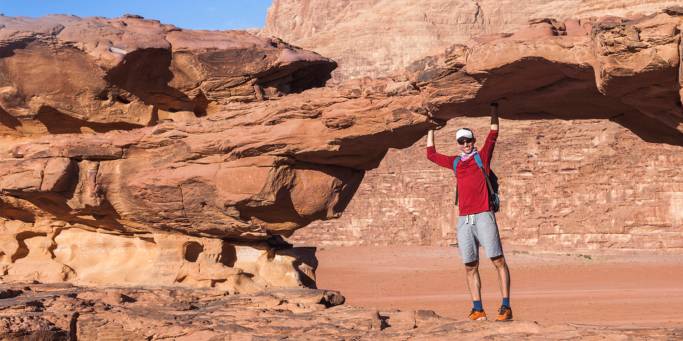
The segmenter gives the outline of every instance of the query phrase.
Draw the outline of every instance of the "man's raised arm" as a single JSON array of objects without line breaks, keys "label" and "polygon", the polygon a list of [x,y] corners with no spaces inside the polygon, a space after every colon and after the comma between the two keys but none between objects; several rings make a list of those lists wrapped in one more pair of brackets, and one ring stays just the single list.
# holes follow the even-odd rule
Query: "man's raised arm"
[{"label": "man's raised arm", "polygon": [[490,106],[491,126],[491,130],[497,130],[499,129],[498,108],[498,103],[496,102],[492,102]]},{"label": "man's raised arm", "polygon": [[427,147],[433,147],[434,145],[434,130],[429,130],[427,136]]},{"label": "man's raised arm", "polygon": [[440,166],[451,169],[453,163],[454,157],[444,155],[437,152],[436,151],[434,143],[434,130],[429,130],[427,136],[427,158],[431,161],[435,163]]}]

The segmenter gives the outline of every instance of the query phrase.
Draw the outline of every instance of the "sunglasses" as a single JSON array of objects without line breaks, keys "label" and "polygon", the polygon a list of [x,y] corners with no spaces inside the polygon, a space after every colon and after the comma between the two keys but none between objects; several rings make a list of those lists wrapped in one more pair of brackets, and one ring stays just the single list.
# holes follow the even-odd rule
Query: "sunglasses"
[{"label": "sunglasses", "polygon": [[460,145],[465,145],[463,144],[471,142],[474,140],[472,139],[463,137],[459,139],[458,138],[457,143]]}]

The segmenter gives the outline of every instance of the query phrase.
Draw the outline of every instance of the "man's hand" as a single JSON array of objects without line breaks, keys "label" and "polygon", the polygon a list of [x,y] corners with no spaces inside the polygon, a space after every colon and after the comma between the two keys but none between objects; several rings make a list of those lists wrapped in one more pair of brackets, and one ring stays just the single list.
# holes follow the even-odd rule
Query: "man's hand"
[{"label": "man's hand", "polygon": [[491,126],[491,130],[497,130],[499,129],[498,108],[498,103],[496,102],[491,102],[490,106]]},{"label": "man's hand", "polygon": [[432,116],[431,120],[435,125],[436,123],[436,127],[433,128],[433,130],[439,130],[446,126],[447,122],[448,121],[440,119],[434,118]]}]

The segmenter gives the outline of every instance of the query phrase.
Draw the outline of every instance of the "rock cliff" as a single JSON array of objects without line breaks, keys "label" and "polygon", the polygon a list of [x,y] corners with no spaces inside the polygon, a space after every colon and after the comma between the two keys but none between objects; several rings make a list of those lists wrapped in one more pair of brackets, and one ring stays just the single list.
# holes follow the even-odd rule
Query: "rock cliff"
[{"label": "rock cliff", "polygon": [[[511,250],[563,252],[604,252],[623,250],[680,253],[683,249],[681,229],[683,225],[683,175],[680,170],[683,154],[682,146],[646,142],[632,132],[615,123],[592,119],[580,120],[550,119],[541,120],[501,120],[502,134],[499,138],[492,166],[499,178],[502,206],[497,218],[504,245]],[[352,201],[339,219],[315,222],[295,233],[290,239],[298,243],[321,246],[358,245],[446,245],[454,243],[457,208],[454,204],[454,178],[451,171],[438,167],[426,159],[424,140],[407,149],[390,150],[377,169],[367,172]],[[485,136],[488,128],[488,118],[456,118],[435,134],[438,151],[450,155],[457,153],[454,135],[457,127],[468,126],[479,136]]]},{"label": "rock cliff", "polygon": [[[475,48],[460,48],[468,65],[464,68],[487,69],[486,64],[507,66],[490,68],[481,76],[492,97],[479,89],[472,98],[480,103],[501,95],[505,120],[493,164],[502,180],[502,195],[507,204],[498,216],[508,244],[547,250],[606,249],[658,249],[678,252],[682,251],[680,167],[681,140],[676,131],[680,131],[681,113],[676,75],[681,53],[676,51],[679,37],[654,49],[670,56],[654,56],[654,50],[639,50],[645,40],[657,40],[679,30],[678,26],[660,26],[640,13],[649,13],[671,3],[667,2],[551,2],[543,1],[526,3],[524,9],[508,10],[512,3],[478,2],[484,12],[498,13],[473,29],[470,21],[455,21],[457,15],[446,15],[454,21],[434,26],[434,34],[419,31],[424,22],[410,20],[412,14],[424,10],[436,16],[451,10],[462,13],[461,2],[449,1],[403,4],[384,2],[344,5],[331,11],[331,18],[343,18],[344,23],[324,26],[313,13],[318,13],[317,2],[278,1],[271,8],[266,32],[277,32],[283,26],[282,34],[298,44],[336,56],[342,66],[335,73],[341,80],[368,71],[379,75],[406,66],[408,71],[418,71],[437,62],[437,58],[393,57],[447,46],[431,39],[449,34]],[[424,159],[424,145],[420,143],[406,150],[391,150],[378,170],[368,173],[355,198],[341,220],[318,222],[295,234],[294,241],[319,245],[398,244],[444,245],[454,241],[455,210],[453,205],[452,176],[449,171],[439,169]],[[664,62],[668,80],[659,85],[642,86],[638,79],[629,85],[621,79],[622,65],[642,65],[640,77],[657,78],[654,65]],[[483,120],[454,119],[437,140],[441,150],[455,153],[452,136],[457,125],[475,127],[480,137],[487,132]],[[632,17],[633,26],[617,28],[624,20],[603,18],[596,26],[589,15],[624,14]],[[655,109],[658,122],[629,114],[632,109],[642,113],[665,102],[670,107]],[[488,111],[483,105],[471,110],[459,105],[450,110],[480,116]],[[527,20],[543,14],[559,18],[577,15],[585,19],[561,21],[552,19]],[[492,32],[491,26],[506,31],[517,26],[517,32],[505,34],[471,35]],[[639,101],[636,109],[617,108],[609,97],[622,97],[618,101],[630,107]],[[361,35],[348,55],[346,36]],[[409,22],[419,29],[406,31],[397,26],[402,22]],[[296,14],[294,22],[278,15],[283,10]],[[519,70],[531,76],[527,79],[508,77]],[[377,14],[396,4],[391,16]],[[582,59],[586,64],[570,62],[570,68],[561,60]],[[657,156],[655,162],[648,157],[632,157],[634,153]],[[551,47],[543,36],[551,36],[558,45]],[[442,4],[440,12],[429,6],[437,2]],[[355,33],[343,34],[354,22]],[[583,92],[580,78],[592,91]],[[420,36],[421,45],[412,43],[413,36]],[[589,44],[578,42],[592,36]],[[622,75],[636,75],[630,70]],[[494,46],[485,42],[500,41]],[[613,104],[600,104],[604,99]]]},{"label": "rock cliff", "polygon": [[681,11],[675,9],[634,20],[614,18],[578,21],[539,20],[517,34],[491,36],[473,46],[456,45],[444,54],[418,62],[407,74],[379,79],[358,79],[322,88],[335,65],[331,60],[274,39],[264,39],[242,32],[188,31],[136,17],[112,19],[54,16],[37,19],[0,18],[1,107],[3,131],[0,153],[0,259],[3,281],[62,281],[91,285],[157,285],[219,288],[231,292],[247,292],[266,288],[314,285],[315,260],[310,249],[288,248],[279,239],[312,222],[338,217],[348,204],[367,170],[377,167],[390,148],[407,148],[430,130],[455,117],[478,115],[492,99],[503,101],[507,119],[558,118],[612,119],[643,138],[680,146],[682,133],[679,88]]},{"label": "rock cliff", "polygon": [[620,16],[625,17],[651,14],[670,6],[680,5],[680,1],[664,0],[635,1],[631,0],[527,0],[522,3],[512,0],[424,0],[420,1],[400,0],[333,1],[313,0],[274,0],[269,10],[263,34],[267,36],[276,36],[296,45],[315,51],[338,62],[340,66],[334,73],[335,78],[340,80],[367,76],[376,77],[399,71],[419,59],[437,54],[454,44],[468,42],[472,37],[487,34],[516,31],[526,26],[530,19],[554,18],[561,21],[571,18],[576,19],[604,16]]},{"label": "rock cliff", "polygon": [[386,95],[387,82],[358,82],[339,87],[310,89],[324,85],[335,62],[276,40],[262,39],[244,32],[216,32],[188,31],[136,17],[112,19],[51,16],[38,19],[0,17],[0,112],[2,119],[0,190],[2,225],[1,261],[3,281],[66,281],[91,285],[169,285],[214,287],[243,292],[272,287],[314,285],[315,259],[309,249],[285,249],[275,236],[288,234],[314,220],[339,217],[367,170],[376,166],[390,147],[407,147],[432,125],[417,90]]}]

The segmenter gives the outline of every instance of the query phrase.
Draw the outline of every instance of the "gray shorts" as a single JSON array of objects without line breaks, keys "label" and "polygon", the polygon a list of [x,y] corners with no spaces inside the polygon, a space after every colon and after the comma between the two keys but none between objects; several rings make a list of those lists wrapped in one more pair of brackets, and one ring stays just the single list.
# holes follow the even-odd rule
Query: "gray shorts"
[{"label": "gray shorts", "polygon": [[459,248],[463,263],[470,263],[479,260],[479,246],[482,245],[489,259],[503,255],[502,247],[494,214],[489,211],[470,215],[458,217],[457,234],[458,248]]}]

